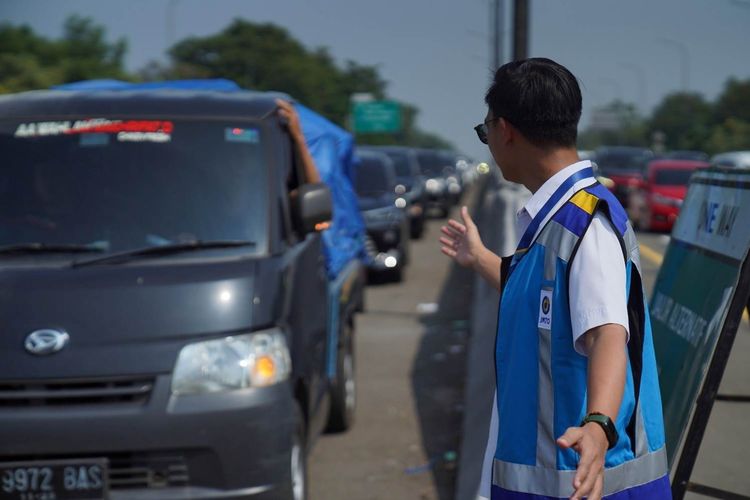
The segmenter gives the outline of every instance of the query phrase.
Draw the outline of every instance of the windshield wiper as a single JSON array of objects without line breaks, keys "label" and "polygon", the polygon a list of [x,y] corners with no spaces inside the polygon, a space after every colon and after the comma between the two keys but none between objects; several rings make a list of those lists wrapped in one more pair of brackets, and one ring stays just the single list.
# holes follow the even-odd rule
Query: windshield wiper
[{"label": "windshield wiper", "polygon": [[0,255],[21,254],[65,253],[100,253],[106,250],[98,245],[70,244],[48,244],[35,242],[33,243],[23,243],[4,246],[0,246]]},{"label": "windshield wiper", "polygon": [[81,261],[76,261],[70,265],[74,268],[83,267],[91,265],[104,264],[118,264],[141,258],[145,258],[199,250],[254,246],[255,242],[244,240],[212,240],[210,241],[195,241],[183,243],[178,243],[142,248]]}]

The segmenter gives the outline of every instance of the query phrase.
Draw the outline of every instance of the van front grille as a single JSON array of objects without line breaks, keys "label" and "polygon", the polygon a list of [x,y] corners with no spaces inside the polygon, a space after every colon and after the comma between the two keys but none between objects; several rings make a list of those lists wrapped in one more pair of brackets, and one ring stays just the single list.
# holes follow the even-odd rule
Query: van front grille
[{"label": "van front grille", "polygon": [[20,407],[82,405],[127,403],[144,404],[148,399],[152,391],[154,383],[153,377],[126,378],[118,378],[74,380],[56,380],[22,381],[14,382],[4,381],[0,382],[0,407]]},{"label": "van front grille", "polygon": [[131,456],[109,456],[109,485],[111,489],[156,488],[182,486],[189,486],[189,477],[187,465],[183,456],[142,456],[135,455]]}]

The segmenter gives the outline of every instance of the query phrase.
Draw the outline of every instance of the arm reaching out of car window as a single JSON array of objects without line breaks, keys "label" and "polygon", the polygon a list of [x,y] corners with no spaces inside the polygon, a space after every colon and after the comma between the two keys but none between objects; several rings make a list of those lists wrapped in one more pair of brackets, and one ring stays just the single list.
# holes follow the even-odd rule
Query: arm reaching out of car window
[{"label": "arm reaching out of car window", "polygon": [[320,183],[321,179],[312,157],[307,147],[300,122],[298,113],[294,108],[293,104],[282,99],[276,99],[276,102],[279,107],[279,116],[286,120],[289,133],[301,161],[305,176],[304,183]]}]

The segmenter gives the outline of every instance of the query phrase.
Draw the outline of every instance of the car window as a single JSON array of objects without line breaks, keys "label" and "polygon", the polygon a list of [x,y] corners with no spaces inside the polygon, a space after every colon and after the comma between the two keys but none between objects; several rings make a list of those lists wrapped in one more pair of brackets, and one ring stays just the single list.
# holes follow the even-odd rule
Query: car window
[{"label": "car window", "polygon": [[654,176],[654,182],[656,185],[679,186],[685,186],[689,184],[690,178],[695,171],[694,169],[656,169]]}]

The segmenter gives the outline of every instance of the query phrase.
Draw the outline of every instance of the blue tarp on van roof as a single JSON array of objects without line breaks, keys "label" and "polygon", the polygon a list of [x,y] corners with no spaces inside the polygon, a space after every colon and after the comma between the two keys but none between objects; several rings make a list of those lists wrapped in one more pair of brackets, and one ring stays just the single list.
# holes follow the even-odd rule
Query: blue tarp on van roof
[{"label": "blue tarp on van roof", "polygon": [[[331,227],[323,233],[323,237],[329,278],[337,276],[347,263],[356,258],[365,260],[364,240],[365,234],[364,224],[358,208],[357,198],[353,188],[353,174],[356,162],[354,154],[354,139],[351,134],[305,106],[295,103],[307,145],[323,180],[330,188],[333,200],[334,212]],[[163,89],[216,91],[229,92],[245,92],[234,81],[223,79],[209,79],[205,80],[182,80],[141,83],[133,83],[114,80],[91,80],[61,85],[53,88],[60,90],[83,91],[112,90],[159,90]]]}]

